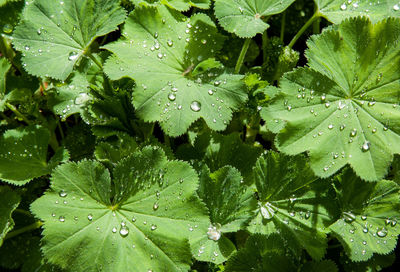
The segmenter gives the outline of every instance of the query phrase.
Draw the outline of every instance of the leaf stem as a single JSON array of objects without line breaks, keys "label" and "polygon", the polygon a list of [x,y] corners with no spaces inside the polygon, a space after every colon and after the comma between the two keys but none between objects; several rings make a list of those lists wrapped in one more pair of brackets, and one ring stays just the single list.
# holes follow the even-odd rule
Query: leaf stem
[{"label": "leaf stem", "polygon": [[59,121],[58,119],[57,124],[62,141],[63,140],[64,140],[65,137],[64,134],[63,130],[61,126],[60,119]]},{"label": "leaf stem", "polygon": [[[316,19],[313,23],[313,33],[315,34],[319,34],[320,32],[320,23],[321,19],[320,18]],[[317,12],[318,10],[318,6],[315,2],[314,7],[314,12]]]},{"label": "leaf stem", "polygon": [[102,70],[103,70],[103,66],[90,52],[86,55],[101,69]]},{"label": "leaf stem", "polygon": [[29,216],[32,216],[32,214],[28,211],[21,209],[15,209],[14,212],[15,212]]},{"label": "leaf stem", "polygon": [[263,62],[266,62],[268,54],[267,56],[267,54],[266,49],[267,51],[268,40],[268,36],[267,31],[265,31],[262,36],[262,44],[263,58]]},{"label": "leaf stem", "polygon": [[5,238],[4,240],[6,240],[14,237],[26,232],[34,230],[40,228],[43,224],[43,222],[42,221],[38,221],[32,224],[19,229],[8,233]]},{"label": "leaf stem", "polygon": [[247,38],[244,43],[240,54],[235,67],[235,72],[237,75],[240,71],[246,55],[248,49],[251,41],[251,38]]},{"label": "leaf stem", "polygon": [[281,22],[281,23],[280,39],[283,44],[284,40],[285,28],[286,22],[286,12],[287,11],[283,12]]},{"label": "leaf stem", "polygon": [[318,9],[314,14],[303,26],[293,38],[287,47],[292,48],[295,43],[314,21],[318,19],[321,15],[319,11]]},{"label": "leaf stem", "polygon": [[5,104],[18,118],[22,120],[27,124],[29,125],[33,123],[22,114],[19,111],[16,107],[8,102],[5,103]]}]

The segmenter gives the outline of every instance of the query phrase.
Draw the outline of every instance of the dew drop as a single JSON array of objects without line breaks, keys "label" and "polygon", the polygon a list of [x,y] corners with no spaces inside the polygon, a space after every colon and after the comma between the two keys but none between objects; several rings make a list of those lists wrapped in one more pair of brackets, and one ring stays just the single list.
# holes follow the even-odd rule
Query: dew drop
[{"label": "dew drop", "polygon": [[151,228],[152,232],[153,231],[157,229],[157,226],[156,225],[152,225]]},{"label": "dew drop", "polygon": [[344,2],[340,7],[342,11],[343,9],[343,11],[347,9],[346,3],[345,5]]},{"label": "dew drop", "polygon": [[387,236],[388,232],[385,228],[381,228],[383,229],[378,229],[377,233],[376,233],[378,237],[381,237],[382,238]]},{"label": "dew drop", "polygon": [[263,217],[268,220],[269,219],[271,219],[275,214],[275,210],[274,210],[269,202],[268,201],[265,205],[261,205],[260,207],[260,211]]},{"label": "dew drop", "polygon": [[63,190],[62,189],[59,193],[59,196],[62,197],[66,197],[67,195],[67,193]]},{"label": "dew drop", "polygon": [[174,93],[170,93],[168,96],[168,98],[170,101],[174,101],[176,99],[176,95]]},{"label": "dew drop", "polygon": [[393,10],[398,11],[400,8],[399,4],[395,4],[393,7]]},{"label": "dew drop", "polygon": [[354,128],[350,133],[351,138],[352,137],[355,137],[357,134],[357,129]]},{"label": "dew drop", "polygon": [[93,215],[92,214],[88,214],[88,217],[87,217],[89,221],[92,221],[93,219]]},{"label": "dew drop", "polygon": [[122,238],[123,237],[127,237],[129,233],[129,231],[128,227],[124,226],[121,226],[121,228],[119,232]]},{"label": "dew drop", "polygon": [[10,24],[5,24],[3,27],[3,32],[7,34],[10,34],[12,32],[13,28]]},{"label": "dew drop", "polygon": [[167,45],[170,47],[174,46],[173,45],[173,41],[169,39],[167,42]]},{"label": "dew drop", "polygon": [[77,52],[70,52],[68,58],[69,61],[75,61],[78,57],[79,56]]},{"label": "dew drop", "polygon": [[159,206],[158,203],[154,203],[153,205],[153,209],[154,211],[158,210]]},{"label": "dew drop", "polygon": [[370,147],[371,145],[369,141],[365,141],[362,146],[362,148],[361,146],[363,152],[366,152],[370,150]]},{"label": "dew drop", "polygon": [[117,228],[115,227],[112,228],[112,233],[116,233],[117,232]]},{"label": "dew drop", "polygon": [[60,216],[59,219],[60,222],[65,222],[65,217],[64,216]]},{"label": "dew drop", "polygon": [[219,240],[221,236],[221,232],[220,231],[217,227],[218,226],[210,225],[210,227],[208,229],[207,233],[208,239],[215,241],[218,241]]},{"label": "dew drop", "polygon": [[193,101],[190,106],[191,110],[195,112],[199,112],[201,109],[201,103],[197,101]]}]

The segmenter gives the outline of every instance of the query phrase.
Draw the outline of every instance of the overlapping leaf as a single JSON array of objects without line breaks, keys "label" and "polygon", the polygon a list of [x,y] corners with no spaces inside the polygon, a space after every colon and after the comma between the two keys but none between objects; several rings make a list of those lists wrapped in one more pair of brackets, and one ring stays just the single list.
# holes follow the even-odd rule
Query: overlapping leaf
[{"label": "overlapping leaf", "polygon": [[324,255],[327,244],[325,230],[331,223],[334,209],[334,204],[326,192],[326,184],[322,181],[317,181],[303,157],[289,157],[270,151],[259,158],[254,169],[255,173],[255,180],[259,197],[259,206],[255,213],[255,217],[249,224],[248,228],[250,232],[263,234],[280,233],[287,242],[289,247],[296,252],[300,252],[303,246],[314,259],[321,259]]},{"label": "overlapping leaf", "polygon": [[109,171],[99,163],[94,161],[84,161],[62,165],[53,172],[51,190],[31,205],[32,211],[44,221],[43,253],[48,260],[70,271],[115,271],[132,270],[155,271],[188,271],[191,260],[191,256],[187,239],[207,232],[209,221],[204,208],[195,193],[198,181],[196,173],[188,164],[177,161],[168,161],[160,148],[147,147],[118,164],[113,173],[113,190]]},{"label": "overlapping leaf", "polygon": [[244,85],[240,80],[242,76],[229,74],[221,71],[219,62],[210,60],[222,46],[223,37],[218,32],[213,22],[205,14],[197,14],[189,19],[163,7],[154,8],[146,7],[139,7],[129,16],[123,29],[123,39],[104,47],[115,54],[106,62],[105,70],[111,79],[118,79],[124,77],[129,77],[135,79],[137,86],[133,96],[133,103],[139,116],[145,121],[159,121],[167,135],[176,136],[184,134],[192,122],[202,117],[210,128],[214,130],[224,130],[231,118],[232,111],[238,108],[247,98]]},{"label": "overlapping leaf", "polygon": [[400,219],[400,204],[399,193],[400,187],[392,181],[384,180],[374,183],[366,183],[360,179],[347,169],[340,178],[342,188],[341,190],[340,201],[342,205],[342,217],[331,226],[330,228],[343,245],[351,260],[356,261],[365,261],[372,257],[373,253],[383,254],[387,254],[395,249],[397,242],[397,238],[400,233],[400,228],[397,223]]},{"label": "overlapping leaf", "polygon": [[200,170],[200,185],[198,191],[200,197],[206,205],[210,213],[211,224],[208,229],[208,232],[195,240],[191,240],[192,253],[197,260],[217,263],[223,263],[236,250],[235,246],[223,233],[235,232],[243,228],[245,223],[250,219],[250,211],[256,207],[252,191],[245,185],[238,170],[229,166],[221,168],[217,171],[211,174],[207,166],[203,165]]},{"label": "overlapping leaf", "polygon": [[23,15],[23,19],[14,32],[13,39],[13,45],[25,55],[23,59],[25,68],[30,74],[43,77],[51,77],[56,79],[65,80],[72,71],[74,66],[77,62],[88,50],[95,38],[106,34],[116,29],[118,25],[122,23],[125,17],[125,11],[119,6],[118,1],[108,0],[83,0],[55,1],[49,2],[45,0],[35,0],[24,8]]},{"label": "overlapping leaf", "polygon": [[20,196],[10,188],[6,186],[0,186],[0,246],[3,244],[3,240],[8,232],[14,228],[14,222],[11,216],[14,210],[16,209],[20,202]]},{"label": "overlapping leaf", "polygon": [[252,271],[256,272],[273,271],[280,271],[284,272],[295,271],[296,267],[293,262],[291,255],[284,246],[285,242],[277,235],[270,235],[269,237],[262,235],[252,235],[247,241],[244,248],[243,248],[230,258],[226,266],[226,272],[245,272]]},{"label": "overlapping leaf", "polygon": [[293,0],[281,0],[279,1],[273,0],[215,0],[215,14],[222,27],[229,32],[234,33],[240,37],[244,37],[249,38],[254,36],[258,33],[263,33],[269,26],[265,21],[266,17],[282,12],[295,1]]},{"label": "overlapping leaf", "polygon": [[365,180],[378,180],[386,174],[394,153],[400,153],[400,109],[399,105],[400,87],[400,49],[398,42],[400,36],[399,19],[392,19],[373,25],[368,19],[360,18],[345,21],[335,30],[331,29],[318,36],[314,36],[308,43],[309,49],[306,53],[310,68],[301,68],[285,75],[281,82],[281,93],[269,107],[263,109],[261,114],[271,131],[279,134],[276,140],[279,150],[288,154],[296,154],[306,151],[310,154],[312,168],[317,175],[326,177],[335,173],[346,164],[350,164],[356,173]]},{"label": "overlapping leaf", "polygon": [[348,18],[352,17],[363,16],[367,16],[374,23],[375,23],[383,19],[386,19],[390,17],[400,17],[400,2],[396,0],[363,1],[353,0],[355,1],[331,0],[314,0],[318,7],[319,11],[323,17],[334,23],[339,23]]},{"label": "overlapping leaf", "polygon": [[167,5],[167,6],[180,11],[186,11],[190,9],[190,7],[195,7],[205,9],[209,8],[210,4],[210,0],[129,0],[136,5],[146,4],[151,5],[156,5],[163,4]]},{"label": "overlapping leaf", "polygon": [[0,180],[6,181],[15,185],[24,185],[32,179],[44,175],[49,174],[52,169],[59,163],[68,159],[68,153],[64,150],[60,149],[48,163],[47,160],[47,154],[50,135],[47,129],[37,126],[28,126],[6,131],[0,138]]}]

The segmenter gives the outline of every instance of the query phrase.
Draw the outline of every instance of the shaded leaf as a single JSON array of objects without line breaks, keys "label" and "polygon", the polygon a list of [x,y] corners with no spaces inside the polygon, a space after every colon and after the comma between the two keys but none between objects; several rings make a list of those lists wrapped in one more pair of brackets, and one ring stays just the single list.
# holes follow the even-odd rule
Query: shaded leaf
[{"label": "shaded leaf", "polygon": [[11,216],[13,212],[18,206],[20,202],[20,196],[10,188],[7,186],[0,186],[0,248],[3,243],[3,240],[8,232],[14,228],[14,222]]}]

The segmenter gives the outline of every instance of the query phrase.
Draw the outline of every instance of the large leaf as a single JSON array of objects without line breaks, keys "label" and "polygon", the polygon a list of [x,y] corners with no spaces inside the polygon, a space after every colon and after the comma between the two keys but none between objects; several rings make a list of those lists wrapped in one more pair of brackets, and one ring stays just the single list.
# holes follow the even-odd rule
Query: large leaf
[{"label": "large leaf", "polygon": [[218,68],[209,67],[221,67],[219,63],[211,59],[222,46],[223,36],[219,35],[213,22],[205,14],[197,14],[189,19],[175,12],[162,7],[157,8],[139,7],[129,16],[123,29],[123,39],[104,47],[113,52],[113,56],[106,61],[105,70],[111,79],[118,79],[122,77],[129,77],[135,79],[137,86],[133,96],[133,103],[139,116],[146,122],[160,121],[162,127],[168,135],[177,136],[185,133],[191,123],[202,117],[210,128],[214,130],[224,130],[231,118],[232,111],[238,108],[247,98],[244,85],[240,80],[242,76],[225,73]]},{"label": "large leaf", "polygon": [[16,209],[20,202],[20,196],[10,188],[6,186],[0,186],[0,248],[3,243],[3,240],[8,232],[14,227],[14,222],[11,216],[13,211]]},{"label": "large leaf", "polygon": [[324,17],[330,21],[337,24],[350,17],[367,16],[374,23],[386,18],[393,17],[400,17],[400,2],[397,0],[361,1],[354,1],[332,0],[314,0],[319,9],[319,13]]},{"label": "large leaf", "polygon": [[235,232],[243,228],[245,223],[250,219],[252,209],[254,209],[255,203],[252,191],[244,184],[241,176],[238,170],[229,166],[224,167],[211,174],[207,166],[203,165],[200,170],[200,185],[198,191],[200,197],[206,205],[210,213],[211,224],[208,229],[207,233],[195,240],[190,241],[193,254],[197,260],[217,263],[223,263],[236,250],[235,246],[223,233]]},{"label": "large leaf", "polygon": [[244,248],[243,248],[230,258],[226,266],[226,272],[246,272],[251,271],[255,272],[276,271],[288,272],[297,270],[289,253],[285,246],[285,242],[277,235],[272,235],[268,237],[261,235],[252,235],[247,241]]},{"label": "large leaf", "polygon": [[262,155],[258,160],[254,169],[255,173],[255,180],[259,198],[259,206],[255,213],[255,217],[250,223],[248,228],[250,232],[263,234],[280,233],[287,242],[288,247],[299,253],[303,246],[314,259],[321,259],[324,255],[327,244],[325,230],[332,222],[332,211],[335,207],[326,191],[326,182],[317,180],[303,157],[289,157],[271,151]]},{"label": "large leaf", "polygon": [[215,0],[215,14],[222,27],[229,32],[234,33],[240,37],[244,37],[249,38],[254,36],[258,33],[263,33],[269,26],[265,21],[268,16],[280,13],[286,9],[290,5],[295,1],[293,0],[282,0],[278,1],[274,0]]},{"label": "large leaf", "polygon": [[167,161],[166,156],[159,148],[147,147],[121,162],[114,170],[112,183],[109,171],[100,163],[93,161],[84,161],[62,165],[53,172],[51,180],[51,189],[42,197],[32,204],[31,209],[44,223],[43,253],[49,261],[60,266],[68,271],[127,271],[188,271],[191,260],[190,248],[187,241],[189,237],[206,233],[209,223],[204,207],[195,195],[198,179],[195,171],[186,163],[175,161]]},{"label": "large leaf", "polygon": [[373,253],[383,254],[387,254],[395,249],[397,242],[397,238],[400,233],[400,228],[397,223],[400,219],[400,205],[399,192],[400,186],[392,181],[384,180],[374,183],[366,183],[360,179],[347,169],[340,178],[342,188],[340,192],[340,201],[342,205],[342,217],[333,224],[330,228],[343,245],[351,260],[356,261],[365,261],[372,257]]},{"label": "large leaf", "polygon": [[394,153],[400,153],[400,109],[399,105],[400,89],[400,48],[397,43],[400,37],[399,19],[392,19],[373,25],[368,19],[358,18],[343,22],[336,30],[330,29],[318,36],[313,36],[308,43],[309,49],[306,53],[310,68],[301,68],[285,75],[281,82],[281,93],[269,107],[263,109],[261,113],[270,130],[279,134],[275,141],[280,151],[289,154],[296,154],[306,151],[310,154],[312,167],[317,176],[327,177],[335,173],[348,163],[360,177],[368,181],[378,180],[386,174]]},{"label": "large leaf", "polygon": [[108,0],[80,0],[58,1],[35,0],[35,1],[26,6],[23,12],[23,19],[14,32],[13,39],[14,46],[24,54],[23,60],[25,69],[32,75],[44,77],[51,77],[56,79],[65,80],[72,71],[75,64],[88,50],[92,42],[98,37],[106,34],[117,29],[117,26],[122,23],[125,17],[125,12],[119,5],[118,1]]},{"label": "large leaf", "polygon": [[145,4],[152,5],[156,6],[154,5],[164,4],[174,9],[181,11],[187,11],[191,7],[195,7],[205,9],[209,8],[210,4],[210,0],[129,0],[136,5]]},{"label": "large leaf", "polygon": [[37,126],[30,126],[28,127],[20,127],[16,129],[6,131],[3,135],[0,136],[0,180],[6,181],[15,185],[24,185],[32,179],[38,177],[48,174],[60,162],[68,159],[68,155],[64,150],[60,149],[51,160],[47,163],[47,153],[50,136],[47,129]]}]

